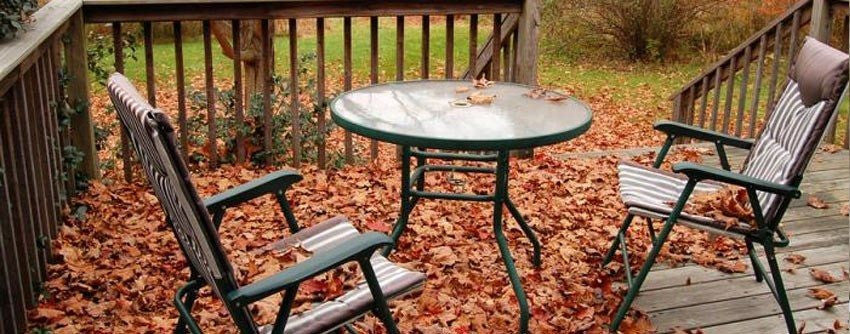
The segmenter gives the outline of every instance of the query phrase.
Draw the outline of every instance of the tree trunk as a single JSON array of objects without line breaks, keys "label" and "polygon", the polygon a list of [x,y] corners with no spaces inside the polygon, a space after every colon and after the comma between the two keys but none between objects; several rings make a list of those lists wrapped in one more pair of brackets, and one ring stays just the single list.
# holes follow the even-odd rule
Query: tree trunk
[{"label": "tree trunk", "polygon": [[[243,70],[243,83],[247,102],[255,94],[260,93],[263,81],[262,74],[260,67],[262,63],[262,38],[259,20],[251,20],[249,21],[240,21],[241,43],[240,47]],[[224,55],[233,60],[234,54],[231,32],[231,23],[227,21],[214,21],[212,24],[212,30],[214,35],[221,46]],[[269,66],[273,67],[272,61]]]}]

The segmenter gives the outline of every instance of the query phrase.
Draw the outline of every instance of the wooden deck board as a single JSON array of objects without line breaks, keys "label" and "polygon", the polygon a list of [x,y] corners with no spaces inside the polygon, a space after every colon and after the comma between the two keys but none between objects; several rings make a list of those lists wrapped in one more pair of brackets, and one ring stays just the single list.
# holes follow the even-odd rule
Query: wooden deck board
[{"label": "wooden deck board", "polygon": [[[819,151],[812,160],[801,185],[803,196],[793,201],[782,223],[791,240],[790,246],[778,250],[779,263],[798,327],[805,323],[805,333],[825,333],[837,318],[846,324],[850,318],[848,300],[850,285],[849,281],[827,284],[814,280],[809,273],[810,268],[826,269],[837,275],[850,268],[850,220],[839,212],[841,207],[850,200],[850,155],[847,150],[835,153]],[[659,263],[650,274],[635,303],[635,308],[648,312],[659,333],[671,333],[674,327],[685,329],[700,328],[706,333],[786,333],[786,328],[778,306],[765,284],[756,282],[749,267],[746,273],[728,274],[712,269],[689,263],[674,269]],[[821,302],[806,296],[807,290],[814,287],[828,288],[839,296],[839,304],[828,310],[817,310]],[[649,148],[564,155],[564,158],[581,158],[611,155],[627,157],[658,150]],[[733,170],[738,170],[746,157],[746,150],[728,149],[728,154]],[[812,194],[831,205],[826,209],[814,209],[805,204]],[[800,265],[793,265],[783,259],[792,253],[806,256],[806,261]],[[717,156],[704,156],[703,164],[719,166]],[[792,267],[797,269],[792,273],[784,271]],[[702,146],[712,150],[714,146]],[[845,329],[837,333],[849,333]],[[750,267],[749,260],[743,259]]]}]

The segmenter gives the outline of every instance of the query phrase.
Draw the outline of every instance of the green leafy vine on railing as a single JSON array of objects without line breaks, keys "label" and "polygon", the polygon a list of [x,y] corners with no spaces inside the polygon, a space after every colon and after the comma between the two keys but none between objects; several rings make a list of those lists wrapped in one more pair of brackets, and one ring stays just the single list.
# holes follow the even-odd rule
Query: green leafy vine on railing
[{"label": "green leafy vine on railing", "polygon": [[0,41],[13,38],[17,34],[25,29],[25,25],[30,21],[30,16],[38,7],[37,1],[31,0],[2,0],[0,3]]}]

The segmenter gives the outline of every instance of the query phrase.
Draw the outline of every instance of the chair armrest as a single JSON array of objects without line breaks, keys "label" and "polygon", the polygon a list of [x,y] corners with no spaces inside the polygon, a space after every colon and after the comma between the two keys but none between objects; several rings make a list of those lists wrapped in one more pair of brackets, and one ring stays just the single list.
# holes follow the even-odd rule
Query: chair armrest
[{"label": "chair armrest", "polygon": [[346,241],[331,249],[317,253],[306,260],[276,274],[242,287],[230,293],[227,298],[241,306],[260,300],[293,285],[337,267],[344,263],[370,256],[376,249],[394,244],[392,239],[384,234],[376,232],[368,232]]},{"label": "chair armrest", "polygon": [[286,190],[293,184],[302,180],[303,178],[296,170],[280,170],[268,174],[264,176],[245,183],[205,199],[204,204],[208,210],[213,211],[235,206],[264,195]]},{"label": "chair armrest", "polygon": [[758,190],[795,198],[799,198],[801,194],[800,190],[795,187],[776,183],[755,178],[738,173],[688,162],[677,163],[673,167],[673,171],[687,175],[690,179],[699,180],[712,180],[744,187],[751,187]]},{"label": "chair armrest", "polygon": [[663,120],[655,123],[654,129],[665,133],[669,135],[674,135],[678,137],[686,137],[700,140],[713,142],[745,149],[750,149],[753,145],[753,141],[740,138],[709,130],[694,126],[672,121]]}]

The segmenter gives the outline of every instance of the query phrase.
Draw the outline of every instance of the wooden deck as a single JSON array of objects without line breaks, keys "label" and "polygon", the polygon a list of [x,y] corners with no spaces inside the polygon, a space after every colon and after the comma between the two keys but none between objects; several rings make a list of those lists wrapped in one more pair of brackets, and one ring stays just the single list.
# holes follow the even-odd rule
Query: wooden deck
[{"label": "wooden deck", "polygon": [[[794,266],[783,260],[790,253],[802,254],[807,260],[792,273],[783,272],[783,277],[798,327],[805,323],[804,333],[821,333],[831,329],[835,320],[839,319],[846,325],[850,319],[848,299],[850,295],[850,284],[847,280],[832,284],[824,284],[813,279],[809,272],[810,268],[824,269],[841,276],[843,270],[850,270],[850,253],[848,228],[850,220],[840,213],[840,207],[850,199],[850,155],[847,150],[836,153],[818,152],[809,167],[802,183],[803,196],[792,204],[782,223],[792,243],[780,251],[780,267],[784,270]],[[659,333],[670,333],[673,327],[702,329],[703,333],[784,333],[786,329],[778,306],[766,285],[755,281],[751,268],[744,274],[726,274],[714,269],[691,264],[677,268],[666,268],[660,265],[649,275],[634,306],[648,313]],[[821,302],[805,295],[813,287],[825,287],[838,295],[838,303],[829,310],[817,310]],[[805,200],[812,194],[829,203],[829,208],[820,210],[808,207]],[[747,153],[743,150],[729,150],[729,156],[734,169],[740,165]],[[605,153],[627,155],[646,152],[647,150],[631,150]],[[715,163],[716,157],[707,156],[704,162]],[[848,333],[846,329],[838,333]]]}]

